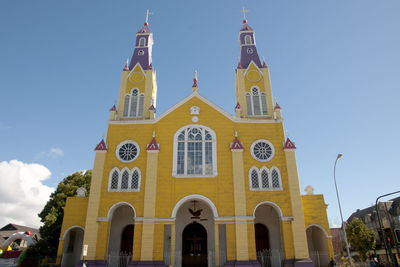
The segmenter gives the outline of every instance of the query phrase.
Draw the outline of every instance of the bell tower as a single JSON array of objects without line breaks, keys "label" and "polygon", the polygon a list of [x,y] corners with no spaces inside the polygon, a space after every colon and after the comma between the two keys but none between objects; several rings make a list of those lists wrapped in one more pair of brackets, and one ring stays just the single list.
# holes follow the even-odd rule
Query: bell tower
[{"label": "bell tower", "polygon": [[118,102],[117,117],[118,120],[124,120],[153,119],[155,111],[157,87],[156,80],[156,73],[152,65],[152,57],[153,35],[149,28],[148,17],[151,13],[147,9],[146,16],[146,20],[143,27],[136,33],[136,40],[133,54],[130,61],[127,60],[126,64],[122,72],[121,82]]},{"label": "bell tower", "polygon": [[236,91],[236,97],[237,101],[236,106],[236,116],[242,118],[249,118],[258,119],[273,118],[273,101],[268,68],[265,62],[261,63],[257,50],[255,38],[255,32],[251,26],[247,22],[246,18],[244,18],[242,26],[239,32],[239,37],[240,55],[238,65],[236,69],[235,85]]}]

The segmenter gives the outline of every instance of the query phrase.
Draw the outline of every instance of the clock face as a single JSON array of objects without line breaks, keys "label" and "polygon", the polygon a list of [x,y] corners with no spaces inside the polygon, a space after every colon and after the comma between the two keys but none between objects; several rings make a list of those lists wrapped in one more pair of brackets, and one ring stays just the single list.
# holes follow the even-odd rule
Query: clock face
[{"label": "clock face", "polygon": [[247,52],[248,54],[252,54],[254,52],[252,48],[247,48]]}]

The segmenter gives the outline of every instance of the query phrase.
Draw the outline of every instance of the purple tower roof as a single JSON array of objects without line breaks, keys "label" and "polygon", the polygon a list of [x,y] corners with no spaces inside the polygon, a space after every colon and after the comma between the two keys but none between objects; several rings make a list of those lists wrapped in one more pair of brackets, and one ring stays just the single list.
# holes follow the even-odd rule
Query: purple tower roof
[{"label": "purple tower roof", "polygon": [[152,53],[153,37],[152,33],[149,28],[147,22],[145,22],[143,27],[136,33],[136,38],[135,47],[129,66],[129,70],[132,70],[138,62],[144,70],[152,69]]},{"label": "purple tower roof", "polygon": [[259,56],[258,55],[255,43],[255,33],[252,27],[247,24],[247,20],[243,20],[243,24],[239,32],[240,57],[240,62],[239,62],[242,68],[247,69],[252,60],[259,68],[263,67]]}]

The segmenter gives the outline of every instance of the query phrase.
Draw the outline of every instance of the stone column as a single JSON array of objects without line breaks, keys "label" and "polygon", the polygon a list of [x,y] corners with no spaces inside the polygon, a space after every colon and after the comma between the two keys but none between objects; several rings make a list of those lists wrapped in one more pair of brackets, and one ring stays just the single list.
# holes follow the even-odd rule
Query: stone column
[{"label": "stone column", "polygon": [[100,198],[102,181],[103,175],[104,164],[106,156],[107,151],[107,147],[103,139],[96,147],[95,150],[95,157],[90,189],[86,219],[85,226],[84,239],[83,244],[88,245],[87,260],[96,260],[96,250],[98,230],[98,224],[97,219],[98,215]]},{"label": "stone column", "polygon": [[243,146],[236,136],[234,141],[231,145],[232,158],[233,174],[234,199],[235,213],[235,222],[236,244],[236,260],[241,261],[249,261],[248,252],[248,239],[247,222],[245,218],[246,214],[246,201],[244,177],[243,154]]},{"label": "stone column", "polygon": [[144,199],[143,228],[142,232],[141,253],[141,261],[153,261],[154,239],[154,223],[156,200],[156,196],[158,156],[159,148],[154,137],[147,147],[147,157],[146,178],[144,193]]}]

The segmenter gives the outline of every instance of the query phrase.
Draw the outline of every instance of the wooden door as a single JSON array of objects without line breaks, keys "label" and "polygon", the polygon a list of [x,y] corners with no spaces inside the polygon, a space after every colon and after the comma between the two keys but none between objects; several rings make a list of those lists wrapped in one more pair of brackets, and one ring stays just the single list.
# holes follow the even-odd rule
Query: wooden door
[{"label": "wooden door", "polygon": [[130,254],[132,254],[133,246],[134,227],[133,223],[129,225],[127,225],[123,230],[121,236],[120,253],[125,255]]},{"label": "wooden door", "polygon": [[190,224],[184,229],[182,237],[182,267],[207,267],[208,262],[207,261],[207,233],[204,227],[197,223]]}]

